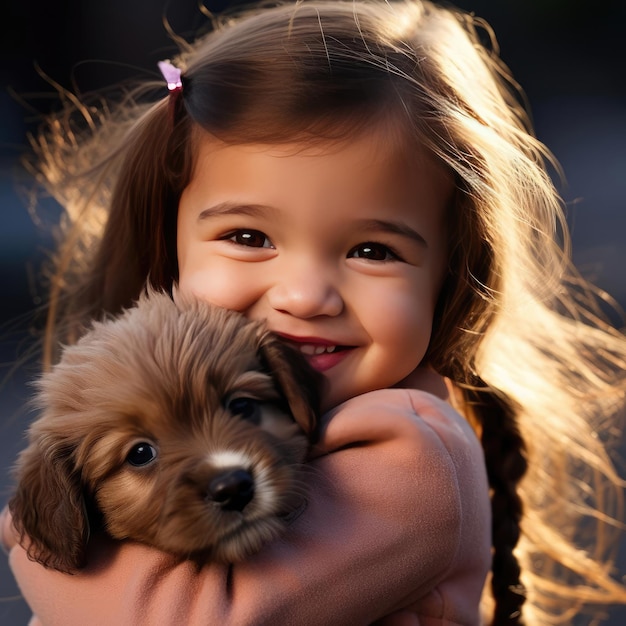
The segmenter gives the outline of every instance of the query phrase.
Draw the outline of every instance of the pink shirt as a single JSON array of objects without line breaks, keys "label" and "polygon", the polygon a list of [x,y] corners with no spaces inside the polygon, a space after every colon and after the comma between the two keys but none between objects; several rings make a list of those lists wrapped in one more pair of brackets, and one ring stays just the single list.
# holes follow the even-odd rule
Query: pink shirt
[{"label": "pink shirt", "polygon": [[[231,567],[210,564],[200,569],[139,544],[96,541],[87,568],[74,577],[48,570],[29,561],[20,547],[12,547],[9,561],[27,601],[44,626],[128,625],[321,625],[382,623],[388,626],[479,625],[479,600],[490,563],[490,508],[482,448],[468,423],[445,402],[425,392],[402,389],[386,389],[355,397],[326,415],[319,455],[309,464],[309,505],[283,536],[244,563]],[[6,515],[2,524],[4,544],[10,545],[14,542]]]}]

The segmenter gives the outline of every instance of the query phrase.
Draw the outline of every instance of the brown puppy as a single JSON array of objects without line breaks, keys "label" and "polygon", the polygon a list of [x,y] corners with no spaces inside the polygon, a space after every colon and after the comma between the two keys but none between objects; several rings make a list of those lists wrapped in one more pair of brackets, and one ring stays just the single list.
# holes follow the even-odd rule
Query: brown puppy
[{"label": "brown puppy", "polygon": [[284,517],[303,503],[300,473],[316,428],[320,378],[299,354],[262,327],[235,313],[190,300],[175,305],[166,294],[149,293],[117,319],[99,323],[74,345],[65,349],[61,362],[39,380],[37,402],[43,413],[30,427],[28,445],[17,462],[17,490],[9,506],[30,558],[67,573],[84,566],[90,529],[101,527],[114,538],[141,541],[184,558],[216,559],[227,563],[243,559],[285,528]]}]

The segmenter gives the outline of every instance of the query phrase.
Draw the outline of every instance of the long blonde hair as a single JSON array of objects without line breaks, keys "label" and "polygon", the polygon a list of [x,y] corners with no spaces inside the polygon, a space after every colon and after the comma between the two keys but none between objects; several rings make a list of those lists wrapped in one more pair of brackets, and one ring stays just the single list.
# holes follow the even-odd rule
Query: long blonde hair
[{"label": "long blonde hair", "polygon": [[469,15],[419,0],[391,2],[305,0],[221,20],[209,34],[183,47],[177,62],[183,69],[183,92],[151,101],[147,94],[161,84],[150,82],[110,113],[107,108],[76,103],[71,112],[56,117],[34,141],[38,160],[29,167],[66,209],[63,239],[52,271],[47,360],[52,361],[59,342],[74,341],[89,320],[132,304],[147,280],[156,287],[170,289],[177,276],[175,237],[177,202],[191,175],[195,130],[201,128],[230,143],[274,143],[293,140],[316,141],[344,138],[387,120],[402,130],[408,150],[414,141],[426,146],[454,176],[457,191],[450,215],[450,254],[448,278],[442,290],[427,362],[456,386],[458,406],[482,438],[492,491],[494,563],[491,584],[495,624],[516,623],[522,610],[528,624],[559,624],[609,603],[626,603],[626,590],[612,576],[612,553],[622,505],[622,483],[610,460],[610,440],[626,396],[626,338],[602,320],[593,291],[572,268],[562,203],[546,170],[552,156],[534,136],[516,84],[499,59],[491,31]]}]

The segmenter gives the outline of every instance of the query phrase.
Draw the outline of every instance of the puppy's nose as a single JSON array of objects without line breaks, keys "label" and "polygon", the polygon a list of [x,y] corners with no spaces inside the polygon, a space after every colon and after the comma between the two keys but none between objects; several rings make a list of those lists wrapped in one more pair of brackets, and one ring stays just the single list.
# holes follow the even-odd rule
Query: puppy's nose
[{"label": "puppy's nose", "polygon": [[215,476],[209,483],[207,498],[219,505],[222,509],[232,511],[242,511],[254,496],[254,481],[252,475],[247,470],[241,469],[232,469]]}]

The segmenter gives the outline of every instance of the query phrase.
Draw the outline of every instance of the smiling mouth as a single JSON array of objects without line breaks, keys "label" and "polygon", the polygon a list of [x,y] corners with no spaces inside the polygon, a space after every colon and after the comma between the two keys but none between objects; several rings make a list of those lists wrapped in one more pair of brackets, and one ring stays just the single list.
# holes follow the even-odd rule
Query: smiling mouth
[{"label": "smiling mouth", "polygon": [[351,352],[353,347],[349,346],[331,345],[304,343],[295,346],[305,357],[311,366],[322,373],[333,368],[344,360]]},{"label": "smiling mouth", "polygon": [[344,360],[353,350],[357,346],[333,344],[320,338],[310,337],[298,337],[281,333],[277,333],[281,338],[294,348],[304,355],[312,366],[319,371],[325,371],[333,367]]},{"label": "smiling mouth", "polygon": [[341,350],[343,348],[340,346],[330,345],[308,344],[296,344],[296,348],[305,355],[310,356],[318,355],[328,353],[332,353],[337,350]]}]

